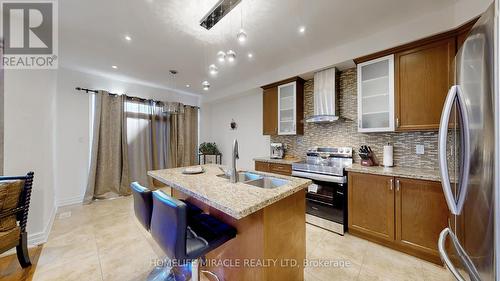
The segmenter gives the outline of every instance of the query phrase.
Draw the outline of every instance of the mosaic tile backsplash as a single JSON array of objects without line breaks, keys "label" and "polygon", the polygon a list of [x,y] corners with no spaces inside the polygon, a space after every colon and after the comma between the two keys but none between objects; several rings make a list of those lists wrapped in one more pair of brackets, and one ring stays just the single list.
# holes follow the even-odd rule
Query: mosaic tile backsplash
[{"label": "mosaic tile backsplash", "polygon": [[[394,147],[394,166],[406,167],[438,169],[438,157],[437,153],[438,143],[438,132],[366,133],[358,133],[357,128],[357,80],[356,67],[339,73],[338,82],[339,91],[338,96],[340,120],[333,123],[322,124],[312,123],[304,123],[304,136],[271,136],[271,142],[281,142],[287,145],[286,155],[303,159],[308,148],[316,146],[345,146],[352,147],[356,152],[361,145],[370,146],[381,163],[383,155],[383,146],[390,142]],[[310,117],[313,113],[313,80],[307,80],[304,86],[304,115]],[[421,155],[416,154],[416,144],[424,145],[425,154]],[[360,163],[360,157],[354,152],[354,162]]]}]

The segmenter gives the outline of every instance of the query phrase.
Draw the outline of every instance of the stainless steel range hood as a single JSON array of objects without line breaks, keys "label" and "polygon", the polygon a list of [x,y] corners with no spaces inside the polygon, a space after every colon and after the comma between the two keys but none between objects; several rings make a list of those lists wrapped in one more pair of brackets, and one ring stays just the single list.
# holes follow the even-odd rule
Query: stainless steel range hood
[{"label": "stainless steel range hood", "polygon": [[337,121],[340,118],[337,114],[336,87],[336,68],[334,67],[328,69],[317,72],[314,75],[314,115],[306,119],[306,122],[313,123],[324,123]]}]

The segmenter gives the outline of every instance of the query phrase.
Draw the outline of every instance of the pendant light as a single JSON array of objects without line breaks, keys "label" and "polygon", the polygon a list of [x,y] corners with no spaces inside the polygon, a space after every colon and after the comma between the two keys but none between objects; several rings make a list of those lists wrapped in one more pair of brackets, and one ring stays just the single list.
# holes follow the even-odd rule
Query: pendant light
[{"label": "pendant light", "polygon": [[208,81],[204,81],[202,82],[203,90],[208,91],[210,87],[210,83]]},{"label": "pendant light", "polygon": [[236,59],[236,53],[232,50],[228,50],[226,54],[226,59],[227,57],[228,62],[234,62]]},{"label": "pendant light", "polygon": [[211,64],[210,66],[209,64],[208,70],[209,68],[209,73],[214,76],[217,75],[218,71],[218,69],[216,65],[215,64]]},{"label": "pendant light", "polygon": [[217,60],[221,63],[225,62],[226,58],[226,53],[223,51],[219,51],[217,54]]},{"label": "pendant light", "polygon": [[239,42],[243,44],[247,39],[247,35],[244,29],[243,28],[243,14],[242,7],[240,4],[240,29],[238,33],[237,34],[237,38]]}]

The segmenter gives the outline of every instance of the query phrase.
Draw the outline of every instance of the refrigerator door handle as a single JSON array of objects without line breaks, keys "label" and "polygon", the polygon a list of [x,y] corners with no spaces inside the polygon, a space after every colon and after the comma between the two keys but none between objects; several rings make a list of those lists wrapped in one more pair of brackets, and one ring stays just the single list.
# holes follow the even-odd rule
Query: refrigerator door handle
[{"label": "refrigerator door handle", "polygon": [[[453,85],[450,89],[446,98],[442,114],[439,128],[438,149],[439,164],[441,175],[441,179],[443,190],[447,204],[451,213],[458,216],[461,212],[465,201],[465,197],[467,192],[470,163],[470,138],[468,114],[466,106],[463,100],[460,87],[457,85]],[[458,101],[458,105],[461,115],[464,136],[462,140],[462,165],[463,167],[459,182],[460,186],[459,191],[458,201],[455,200],[450,181],[448,170],[448,165],[446,149],[449,118],[456,97]]]},{"label": "refrigerator door handle", "polygon": [[467,255],[465,251],[458,241],[455,235],[449,228],[445,228],[439,235],[438,244],[438,249],[440,256],[442,260],[445,264],[456,280],[461,281],[466,281],[466,279],[464,278],[453,264],[447,253],[445,249],[445,243],[447,236],[449,236],[460,258],[468,272],[471,281],[481,281],[478,273],[469,257]]},{"label": "refrigerator door handle", "polygon": [[449,228],[445,228],[440,234],[439,236],[438,245],[438,249],[440,256],[442,260],[445,264],[446,266],[455,278],[456,280],[461,281],[466,281],[464,278],[455,267],[452,262],[445,250],[445,242],[447,237],[450,232]]}]

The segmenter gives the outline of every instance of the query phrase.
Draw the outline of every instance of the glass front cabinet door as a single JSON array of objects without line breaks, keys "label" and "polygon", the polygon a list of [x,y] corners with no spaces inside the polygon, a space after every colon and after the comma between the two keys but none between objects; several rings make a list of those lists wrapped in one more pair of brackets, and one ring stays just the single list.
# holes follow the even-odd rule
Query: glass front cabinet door
[{"label": "glass front cabinet door", "polygon": [[395,127],[394,120],[394,55],[390,55],[362,63],[357,65],[357,74],[358,114],[358,132],[385,132],[394,131]]},{"label": "glass front cabinet door", "polygon": [[296,133],[296,95],[296,82],[292,82],[282,85],[278,86],[278,135],[295,135]]}]

